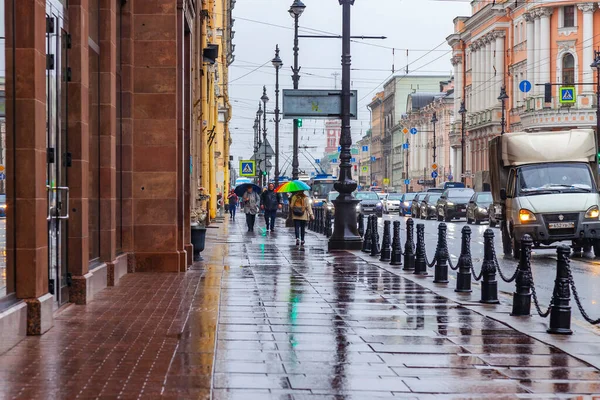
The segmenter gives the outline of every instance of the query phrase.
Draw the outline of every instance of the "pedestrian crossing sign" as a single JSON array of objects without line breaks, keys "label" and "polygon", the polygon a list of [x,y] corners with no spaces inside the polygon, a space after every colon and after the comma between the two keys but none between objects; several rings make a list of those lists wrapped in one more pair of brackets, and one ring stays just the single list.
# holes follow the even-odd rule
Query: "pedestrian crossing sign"
[{"label": "pedestrian crossing sign", "polygon": [[361,168],[362,172],[368,172],[368,166],[362,166]]},{"label": "pedestrian crossing sign", "polygon": [[573,86],[570,86],[566,87],[561,87],[560,90],[560,103],[563,104],[575,104],[576,102],[576,96],[575,87]]},{"label": "pedestrian crossing sign", "polygon": [[240,167],[239,171],[240,176],[252,177],[256,175],[255,161],[251,160],[243,160],[241,161],[240,162]]}]

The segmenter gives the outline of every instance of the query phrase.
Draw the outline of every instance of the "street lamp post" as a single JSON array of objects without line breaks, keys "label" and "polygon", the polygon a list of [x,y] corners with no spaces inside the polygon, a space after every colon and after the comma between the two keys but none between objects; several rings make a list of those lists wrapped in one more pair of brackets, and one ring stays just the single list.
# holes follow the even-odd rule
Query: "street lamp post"
[{"label": "street lamp post", "polygon": [[[294,46],[293,50],[294,54],[294,65],[292,68],[293,73],[292,77],[293,81],[293,89],[298,89],[299,85],[300,75],[299,76],[300,68],[298,65],[299,39],[298,40],[299,23],[299,19],[306,7],[301,0],[295,0],[289,10],[290,15],[294,18]],[[298,120],[294,118],[293,125],[293,148],[292,171],[292,180],[298,180],[299,176],[299,136]]]},{"label": "street lamp post", "polygon": [[597,146],[600,146],[600,51],[594,51],[594,61],[591,65],[592,68],[596,70],[597,75],[596,90],[596,128]]},{"label": "street lamp post", "polygon": [[464,101],[462,101],[460,106],[459,113],[461,116],[461,181],[463,184],[466,183],[465,168],[465,126],[466,122],[465,122],[467,110],[466,110]]},{"label": "street lamp post", "polygon": [[[262,106],[259,101],[259,108],[257,112],[258,128],[257,126],[258,136],[258,142],[259,148],[260,150],[261,142],[261,118],[263,114]],[[257,165],[257,171],[259,174],[257,181],[259,182],[256,182],[260,185],[262,181],[262,169],[260,168],[262,159],[257,158],[260,156],[257,151],[256,163]]]},{"label": "street lamp post", "polygon": [[279,47],[277,44],[275,52],[275,58],[273,58],[272,63],[276,70],[276,79],[275,92],[276,96],[275,101],[275,163],[275,186],[278,187],[279,185],[280,170],[279,169],[279,126],[280,120],[279,97],[279,71],[283,65],[283,63],[279,55]]},{"label": "street lamp post", "polygon": [[[409,158],[410,144],[408,136],[406,139],[406,155],[405,153],[406,161],[406,171],[405,178],[406,182],[409,182],[410,178],[409,177]],[[405,193],[409,193],[409,183],[407,183],[406,186]]]},{"label": "street lamp post", "polygon": [[506,92],[504,84],[501,88],[500,94],[498,98],[501,102],[502,107],[501,124],[501,134],[502,136],[505,132],[506,123],[505,112],[505,102],[509,97]]},{"label": "street lamp post", "polygon": [[[433,152],[433,163],[435,166],[436,162],[436,124],[438,121],[437,117],[436,112],[433,112],[433,116],[432,117],[431,122],[433,126],[433,148],[432,146]],[[432,176],[433,180],[433,186],[435,189],[436,185],[436,178]]]},{"label": "street lamp post", "polygon": [[357,183],[352,179],[351,154],[352,137],[350,124],[351,120],[350,110],[351,104],[351,7],[355,0],[339,0],[342,10],[343,17],[342,24],[342,111],[341,115],[342,129],[340,140],[340,164],[338,181],[333,185],[340,194],[334,202],[336,211],[335,215],[334,230],[328,245],[329,250],[360,250],[362,246],[361,238],[358,232],[357,223],[356,207],[359,201],[354,198],[352,194],[357,188]]},{"label": "street lamp post", "polygon": [[266,86],[263,86],[263,94],[261,100],[264,106],[263,109],[264,110],[263,115],[263,129],[264,151],[264,157],[265,155],[264,164],[264,170],[263,175],[265,180],[264,185],[267,186],[269,181],[269,174],[267,164],[267,124],[266,120],[267,114],[267,103],[269,99],[266,92]]}]

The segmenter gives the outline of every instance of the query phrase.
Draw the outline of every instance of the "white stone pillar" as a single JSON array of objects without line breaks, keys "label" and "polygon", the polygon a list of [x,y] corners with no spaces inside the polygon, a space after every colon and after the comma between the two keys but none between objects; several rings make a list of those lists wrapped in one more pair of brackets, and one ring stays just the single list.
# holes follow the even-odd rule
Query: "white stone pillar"
[{"label": "white stone pillar", "polygon": [[[593,83],[594,72],[591,66],[594,56],[593,46],[594,44],[594,12],[596,8],[596,4],[592,3],[584,3],[577,6],[583,13],[583,39],[582,43],[583,63],[582,67],[583,77],[583,83]],[[585,93],[593,93],[594,90],[592,85],[583,85],[582,91]]]},{"label": "white stone pillar", "polygon": [[486,54],[485,52],[487,47],[485,42],[481,41],[480,49],[479,66],[479,72],[478,76],[479,76],[478,86],[476,90],[478,94],[478,110],[481,111],[485,109],[485,86],[486,70],[485,66],[486,58]]},{"label": "white stone pillar", "polygon": [[495,90],[495,80],[493,64],[494,56],[495,44],[493,34],[488,34],[486,38],[487,42],[486,47],[486,65],[485,84],[484,89],[486,93],[486,109],[491,108],[494,104],[494,99],[498,97]]},{"label": "white stone pillar", "polygon": [[477,103],[478,97],[475,90],[478,85],[479,75],[479,48],[478,43],[473,44],[473,49],[471,59],[471,106],[469,111],[473,112],[478,111]]},{"label": "white stone pillar", "polygon": [[[494,100],[494,104],[497,104],[501,101],[497,100],[501,89],[504,84],[505,66],[504,48],[505,48],[505,31],[494,31],[495,41],[495,57],[496,79],[496,91],[497,95]],[[515,96],[517,92],[513,92],[513,96]]]},{"label": "white stone pillar", "polygon": [[541,42],[541,36],[540,15],[538,11],[534,11],[534,26],[535,30],[534,37],[534,47],[535,53],[533,65],[534,77],[532,83],[534,91],[536,96],[541,93],[541,86],[537,86],[535,85],[541,83],[540,78],[541,48],[540,50]]},{"label": "white stone pillar", "polygon": [[456,124],[456,116],[459,116],[458,111],[460,107],[460,104],[462,96],[462,72],[460,67],[462,59],[460,55],[456,55],[451,59],[454,69],[454,86],[455,84],[454,93],[454,106],[455,126]]},{"label": "white stone pillar", "polygon": [[[550,24],[550,17],[552,13],[552,8],[544,8],[539,10],[540,18],[540,63],[539,67],[540,71],[540,83],[551,83],[550,70],[551,61],[550,58],[551,39]],[[543,89],[541,89],[541,94],[543,94]]]},{"label": "white stone pillar", "polygon": [[[534,82],[534,68],[533,68],[535,56],[534,47],[534,38],[535,34],[534,23],[534,18],[532,14],[528,13],[525,14],[527,33],[527,68],[526,72],[527,80],[533,84]],[[534,91],[532,86],[532,90],[528,93],[524,95],[528,97],[532,95]]]}]

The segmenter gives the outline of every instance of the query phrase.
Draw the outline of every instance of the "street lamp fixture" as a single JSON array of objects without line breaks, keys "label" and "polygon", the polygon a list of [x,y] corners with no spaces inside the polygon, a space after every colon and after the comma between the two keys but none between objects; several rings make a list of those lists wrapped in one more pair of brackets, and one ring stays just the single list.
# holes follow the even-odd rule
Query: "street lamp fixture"
[{"label": "street lamp fixture", "polygon": [[268,183],[269,179],[268,175],[267,160],[267,124],[266,120],[267,114],[267,104],[269,100],[266,91],[266,86],[263,86],[263,94],[261,100],[264,106],[263,119],[263,129],[264,151],[264,172],[267,172],[266,179],[265,183],[264,181],[265,187]]},{"label": "street lamp fixture", "polygon": [[272,63],[276,70],[275,101],[275,180],[275,186],[278,187],[279,185],[279,178],[280,174],[279,165],[279,126],[280,120],[279,97],[279,71],[282,67],[283,63],[279,55],[279,47],[280,46],[276,45],[275,56],[272,61]]},{"label": "street lamp fixture", "polygon": [[302,15],[306,7],[306,5],[300,0],[295,0],[293,4],[291,6],[289,10],[290,15],[294,18],[299,17]]},{"label": "street lamp fixture", "polygon": [[600,51],[595,50],[594,53],[594,60],[592,64],[591,63],[591,68],[595,69],[597,74],[596,91],[596,120],[597,118],[596,125],[596,133],[598,146],[600,146]]},{"label": "street lamp fixture", "polygon": [[[295,0],[289,10],[290,15],[294,18],[294,45],[293,49],[294,55],[294,64],[292,68],[293,73],[292,77],[293,81],[293,89],[297,90],[299,86],[300,75],[299,74],[300,70],[298,57],[299,49],[299,18],[303,13],[306,7],[301,0]],[[292,170],[292,180],[299,180],[299,133],[298,120],[294,118],[293,125],[293,147]],[[292,225],[291,219],[285,224]]]},{"label": "street lamp fixture", "polygon": [[[433,126],[433,148],[432,146],[433,152],[433,164],[436,164],[436,124],[438,121],[436,113],[437,112],[433,112],[433,116],[432,117],[431,122]],[[436,178],[432,177],[433,179],[433,186],[435,189],[436,185]]]},{"label": "street lamp fixture", "polygon": [[465,133],[466,115],[467,111],[465,107],[465,103],[466,102],[462,101],[460,107],[459,111],[458,111],[461,116],[461,182],[464,183],[466,179],[465,174]]},{"label": "street lamp fixture", "polygon": [[501,134],[502,136],[505,132],[506,123],[505,112],[506,108],[505,107],[505,102],[509,97],[506,93],[505,87],[504,84],[501,88],[500,94],[498,98],[501,102],[502,106],[501,129]]}]

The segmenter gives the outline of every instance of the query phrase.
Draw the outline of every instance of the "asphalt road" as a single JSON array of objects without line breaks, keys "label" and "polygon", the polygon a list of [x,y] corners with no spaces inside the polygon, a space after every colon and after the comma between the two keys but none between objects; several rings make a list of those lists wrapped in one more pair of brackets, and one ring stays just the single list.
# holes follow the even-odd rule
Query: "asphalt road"
[{"label": "asphalt road", "polygon": [[[600,264],[600,259],[571,259],[571,267],[574,280],[585,310],[593,318],[600,318]],[[534,249],[532,256],[532,269],[537,295],[543,309],[547,308],[551,298],[556,274],[556,249],[551,247],[546,249]],[[486,222],[479,225],[470,225],[472,230],[471,251],[476,272],[480,271],[484,253],[483,233],[490,227]],[[448,223],[448,244],[453,262],[457,262],[460,252],[461,230],[466,224],[466,219],[461,219]],[[509,277],[513,275],[518,262],[511,256],[503,256],[501,234],[499,228],[492,228],[495,235],[495,246],[498,262],[505,276]],[[425,238],[427,253],[429,260],[433,259],[437,241],[437,221],[416,219],[414,224],[423,223],[425,227]],[[384,215],[383,219],[378,219],[380,240],[383,234],[383,220],[400,220],[402,229],[401,238],[403,246],[406,239],[405,230],[407,217],[401,217],[397,215]],[[511,297],[515,287],[515,283],[505,283],[498,274],[497,278],[500,294]],[[571,301],[574,323],[591,326],[585,322],[574,301]],[[455,271],[449,271],[451,285],[455,285]],[[535,312],[533,306],[531,312]],[[433,271],[429,271],[432,276]]]}]

